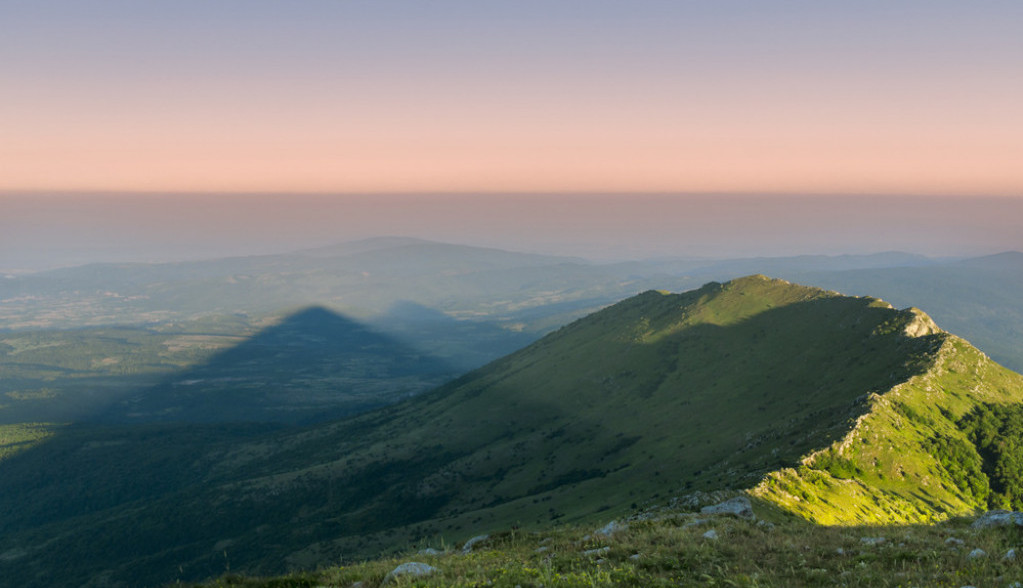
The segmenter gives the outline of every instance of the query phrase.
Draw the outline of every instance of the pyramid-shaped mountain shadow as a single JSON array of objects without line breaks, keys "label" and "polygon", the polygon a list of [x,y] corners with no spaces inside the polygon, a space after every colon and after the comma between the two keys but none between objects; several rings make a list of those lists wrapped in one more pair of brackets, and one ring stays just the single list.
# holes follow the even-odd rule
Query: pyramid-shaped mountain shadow
[{"label": "pyramid-shaped mountain shadow", "polygon": [[242,343],[216,355],[206,363],[174,375],[154,387],[144,390],[115,405],[102,420],[118,422],[268,422],[303,424],[347,416],[389,404],[432,388],[458,375],[447,363],[357,322],[321,307],[310,307],[287,317],[279,324],[268,328]]},{"label": "pyramid-shaped mountain shadow", "polygon": [[386,313],[373,321],[373,326],[416,347],[426,348],[452,366],[460,373],[470,371],[527,346],[539,338],[539,333],[518,331],[502,327],[497,321],[481,320],[458,320],[440,311],[409,300],[401,300],[392,305]]}]

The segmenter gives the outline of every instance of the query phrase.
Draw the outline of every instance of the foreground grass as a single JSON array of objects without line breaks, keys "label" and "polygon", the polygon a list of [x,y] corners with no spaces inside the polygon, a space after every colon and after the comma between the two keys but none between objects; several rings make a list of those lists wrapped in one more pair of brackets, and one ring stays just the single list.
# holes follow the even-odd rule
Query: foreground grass
[{"label": "foreground grass", "polygon": [[[655,518],[630,521],[625,529],[605,537],[589,527],[562,527],[543,533],[511,531],[495,534],[466,554],[457,549],[430,555],[413,548],[405,556],[344,565],[315,572],[269,579],[225,576],[203,586],[212,587],[314,587],[439,586],[552,587],[763,586],[1010,587],[1023,580],[1023,534],[1017,528],[971,529],[968,520],[956,520],[938,525],[870,527],[824,527],[796,521],[773,524],[755,523],[728,517],[700,517],[694,514],[664,513]],[[426,563],[438,569],[431,576],[384,580],[398,564],[412,561]],[[1020,553],[1016,559],[1006,558],[1007,551],[1016,548]],[[704,535],[715,530],[716,539]]]}]

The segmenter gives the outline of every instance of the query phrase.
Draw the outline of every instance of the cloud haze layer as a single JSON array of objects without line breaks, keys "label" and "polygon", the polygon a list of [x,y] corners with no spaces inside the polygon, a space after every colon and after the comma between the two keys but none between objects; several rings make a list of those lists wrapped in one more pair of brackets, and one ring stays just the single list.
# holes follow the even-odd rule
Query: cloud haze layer
[{"label": "cloud haze layer", "polygon": [[0,112],[0,189],[303,192],[477,191],[906,193],[1023,196],[1023,31],[1023,2],[906,1],[902,2],[681,2],[661,0],[368,1],[154,0],[9,0],[0,4],[0,86],[5,90]]},{"label": "cloud haze layer", "polygon": [[0,194],[0,270],[36,269],[98,261],[160,261],[283,252],[382,235],[397,235],[534,252],[574,255],[602,261],[651,257],[716,257],[864,253],[898,250],[941,256],[979,255],[1023,248],[1023,199],[1003,198],[846,197],[705,195],[366,195],[362,196],[201,194],[99,195]]}]

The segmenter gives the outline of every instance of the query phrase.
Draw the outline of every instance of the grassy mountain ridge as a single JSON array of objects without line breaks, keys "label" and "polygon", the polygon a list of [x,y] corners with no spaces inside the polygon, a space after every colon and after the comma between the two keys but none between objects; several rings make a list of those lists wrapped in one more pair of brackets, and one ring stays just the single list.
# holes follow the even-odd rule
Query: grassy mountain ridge
[{"label": "grassy mountain ridge", "polygon": [[[97,585],[137,585],[207,577],[230,569],[263,574],[310,567],[401,549],[421,539],[457,541],[481,532],[514,527],[540,529],[563,523],[608,520],[695,490],[748,489],[765,505],[821,522],[885,522],[938,519],[984,507],[977,493],[984,467],[959,472],[943,457],[977,450],[959,425],[962,416],[983,403],[1023,401],[1023,378],[999,367],[964,341],[944,332],[917,309],[897,310],[877,298],[855,298],[757,275],[678,294],[650,290],[576,321],[521,350],[409,401],[352,418],[310,427],[204,438],[193,430],[167,428],[169,454],[187,460],[177,483],[161,488],[157,481],[168,465],[136,458],[133,471],[117,469],[128,452],[145,452],[138,432],[109,430],[58,433],[0,463],[0,472],[39,472],[30,485],[24,475],[0,476],[0,575],[13,585],[41,585],[88,577]],[[39,492],[47,474],[74,476],[75,468],[129,475],[89,477],[89,493]]]},{"label": "grassy mountain ridge", "polygon": [[1005,366],[1016,371],[1023,371],[1023,351],[1018,343],[1023,332],[1023,310],[1020,306],[1018,292],[1023,291],[1023,253],[1013,251],[983,257],[912,266],[847,269],[840,271],[822,271],[803,268],[788,268],[771,274],[852,294],[868,294],[881,297],[897,305],[913,305],[924,309],[947,330],[965,338]]},{"label": "grassy mountain ridge", "polygon": [[892,388],[887,394],[869,398],[870,410],[844,438],[806,457],[800,467],[772,473],[752,493],[813,521],[828,524],[868,524],[930,521],[1000,506],[989,502],[989,483],[981,468],[983,459],[960,423],[968,413],[986,405],[1018,405],[1023,399],[1022,377],[999,366],[959,337],[947,335],[928,370]]}]

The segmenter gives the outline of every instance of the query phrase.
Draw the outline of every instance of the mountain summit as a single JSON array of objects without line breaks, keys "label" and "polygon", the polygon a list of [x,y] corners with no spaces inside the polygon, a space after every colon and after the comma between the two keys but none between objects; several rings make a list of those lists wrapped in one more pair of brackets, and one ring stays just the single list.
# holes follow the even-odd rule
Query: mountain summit
[{"label": "mountain summit", "polygon": [[[460,541],[472,535],[515,526],[538,527],[562,520],[605,520],[698,491],[743,490],[785,512],[828,524],[935,520],[987,507],[996,486],[971,437],[962,430],[962,418],[984,407],[1023,401],[1023,377],[998,366],[963,340],[944,332],[919,309],[897,310],[877,298],[848,296],[756,275],[679,294],[647,291],[572,323],[529,346],[439,388],[396,405],[345,420],[204,449],[194,463],[206,468],[194,485],[143,502],[129,502],[73,518],[11,533],[0,539],[0,551],[44,541],[48,550],[81,551],[68,561],[106,561],[102,571],[133,584],[213,574],[224,557],[210,545],[230,545],[232,569],[264,574],[297,567],[310,567],[402,547],[426,537]],[[20,468],[36,460],[54,467],[46,445],[18,456]],[[133,557],[110,562],[118,537],[133,537]],[[40,556],[18,558],[21,577],[48,563]],[[89,454],[89,459],[120,459],[102,443]],[[0,477],[0,497],[16,497],[5,477]],[[67,569],[68,577],[83,577],[97,570]],[[199,525],[189,513],[206,512]]]}]

